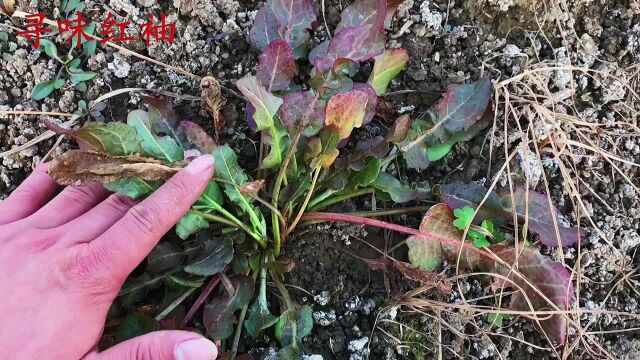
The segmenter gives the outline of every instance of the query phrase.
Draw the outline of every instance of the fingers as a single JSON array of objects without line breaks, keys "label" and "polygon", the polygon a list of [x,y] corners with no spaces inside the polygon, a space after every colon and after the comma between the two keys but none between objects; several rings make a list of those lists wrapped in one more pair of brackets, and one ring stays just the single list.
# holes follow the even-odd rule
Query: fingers
[{"label": "fingers", "polygon": [[101,184],[95,183],[77,186],[70,186],[66,188],[57,196],[47,204],[35,213],[29,217],[28,221],[39,228],[54,228],[65,224],[77,218],[88,211],[108,197],[109,193]]},{"label": "fingers", "polygon": [[213,360],[217,358],[218,351],[214,343],[199,335],[194,333],[183,331],[158,331],[134,338],[117,345],[101,353],[92,353],[86,356],[84,360],[158,360],[162,359],[167,360]]},{"label": "fingers", "polygon": [[92,257],[100,260],[103,267],[102,271],[108,272],[116,279],[123,281],[130,272],[147,256],[163,235],[169,231],[187,211],[205,189],[213,174],[213,157],[209,155],[198,157],[150,196],[139,204],[131,208],[124,217],[91,243],[87,244]]},{"label": "fingers", "polygon": [[40,164],[33,172],[7,199],[0,203],[0,225],[11,223],[26,218],[35,212],[43,206],[49,201],[57,187],[57,185],[54,181],[48,174],[48,164]]},{"label": "fingers", "polygon": [[64,227],[66,233],[70,234],[67,240],[72,244],[91,242],[106,231],[124,216],[137,202],[131,198],[118,194],[112,194],[104,201],[96,206],[88,212],[66,224]]}]

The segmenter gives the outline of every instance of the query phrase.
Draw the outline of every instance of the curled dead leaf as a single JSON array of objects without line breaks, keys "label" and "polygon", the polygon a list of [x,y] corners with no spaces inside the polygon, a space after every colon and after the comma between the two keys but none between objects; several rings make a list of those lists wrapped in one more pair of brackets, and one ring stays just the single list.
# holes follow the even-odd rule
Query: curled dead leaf
[{"label": "curled dead leaf", "polygon": [[59,185],[72,185],[78,183],[83,184],[92,182],[107,183],[125,178],[136,177],[148,181],[167,180],[184,167],[184,163],[175,163],[170,166],[164,165],[161,161],[136,155],[122,156],[114,156],[94,151],[72,150],[53,160],[48,172]]},{"label": "curled dead leaf", "polygon": [[2,12],[9,16],[13,15],[15,11],[15,5],[16,1],[14,0],[2,0],[0,3],[0,8]]},{"label": "curled dead leaf", "polygon": [[222,133],[224,126],[224,122],[221,115],[220,110],[225,103],[225,99],[222,97],[220,84],[213,76],[207,76],[202,79],[200,84],[201,92],[202,105],[204,109],[211,114],[214,120],[215,138],[216,136],[215,143],[220,144],[220,134]]},{"label": "curled dead leaf", "polygon": [[260,190],[264,187],[265,181],[264,179],[260,179],[262,180],[257,180],[252,182],[246,183],[241,186],[240,187],[240,192],[244,195],[248,195],[257,196]]}]

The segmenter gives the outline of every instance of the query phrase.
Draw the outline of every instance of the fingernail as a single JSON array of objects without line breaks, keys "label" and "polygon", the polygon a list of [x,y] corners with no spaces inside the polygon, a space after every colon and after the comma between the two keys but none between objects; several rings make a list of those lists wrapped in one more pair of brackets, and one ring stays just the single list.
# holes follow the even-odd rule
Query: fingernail
[{"label": "fingernail", "polygon": [[214,360],[217,356],[217,349],[214,343],[204,338],[195,339],[182,342],[177,345],[174,351],[175,359],[178,360]]},{"label": "fingernail", "polygon": [[214,159],[212,155],[204,155],[199,157],[192,161],[186,169],[186,171],[192,174],[199,174],[203,172],[208,171],[214,166]]}]

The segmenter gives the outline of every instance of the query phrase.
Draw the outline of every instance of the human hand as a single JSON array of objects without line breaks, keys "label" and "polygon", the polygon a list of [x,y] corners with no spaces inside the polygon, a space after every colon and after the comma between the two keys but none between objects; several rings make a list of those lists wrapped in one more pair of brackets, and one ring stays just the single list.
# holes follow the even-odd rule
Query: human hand
[{"label": "human hand", "polygon": [[128,275],[148,254],[164,234],[170,230],[202,193],[213,174],[213,157],[206,155],[196,159],[145,200],[136,205],[133,200],[117,194],[110,195],[100,184],[68,187],[50,201],[57,186],[47,173],[47,165],[42,165],[0,205],[0,359],[77,359],[98,360],[119,359],[208,360],[217,358],[217,350],[214,344],[198,334],[181,331],[164,331],[152,333],[127,341],[101,353],[97,353],[97,347],[109,309]]}]

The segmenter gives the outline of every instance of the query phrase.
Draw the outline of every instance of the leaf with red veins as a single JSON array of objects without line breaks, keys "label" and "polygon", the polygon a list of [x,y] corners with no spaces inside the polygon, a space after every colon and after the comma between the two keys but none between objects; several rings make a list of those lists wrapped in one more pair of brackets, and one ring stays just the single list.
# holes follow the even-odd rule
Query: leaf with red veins
[{"label": "leaf with red veins", "polygon": [[182,121],[180,125],[180,129],[185,133],[188,141],[192,144],[203,154],[209,154],[218,146],[211,137],[206,132],[201,126],[195,123],[188,121]]},{"label": "leaf with red veins", "polygon": [[316,11],[314,1],[310,0],[268,0],[268,5],[280,26],[279,30],[282,37],[293,49],[295,49],[307,42],[309,38],[309,34],[307,30],[314,27],[316,20]]},{"label": "leaf with red veins", "polygon": [[385,43],[385,34],[382,28],[375,25],[362,25],[353,27],[346,28],[336,35],[330,42],[328,46],[326,55],[314,54],[313,63],[319,72],[325,72],[331,69],[336,59],[345,58],[358,62],[364,62],[380,54],[384,51]]},{"label": "leaf with red veins", "polygon": [[242,93],[251,103],[255,109],[252,117],[256,124],[258,131],[272,127],[274,124],[274,118],[283,102],[283,100],[267,91],[260,83],[255,76],[246,76],[236,82],[236,85]]},{"label": "leaf with red veins", "polygon": [[344,140],[348,138],[354,128],[358,128],[362,125],[365,118],[369,95],[365,92],[357,90],[353,90],[348,92],[335,95],[330,99],[327,105],[325,125],[329,126],[333,125],[339,129],[340,139]]},{"label": "leaf with red veins", "polygon": [[353,90],[357,90],[362,91],[368,94],[368,100],[366,110],[365,118],[363,122],[364,124],[368,124],[374,117],[376,113],[376,110],[379,100],[378,94],[376,92],[373,87],[366,83],[353,83]]},{"label": "leaf with red veins", "polygon": [[434,134],[443,141],[447,140],[450,135],[446,133],[455,133],[467,130],[482,118],[489,104],[491,96],[491,82],[489,77],[486,76],[473,83],[461,85],[450,85],[440,101],[434,106],[433,110],[436,116],[436,122],[434,125]]},{"label": "leaf with red veins", "polygon": [[387,13],[387,7],[386,0],[356,0],[356,1],[344,9],[341,14],[341,20],[335,31],[335,34],[339,34],[343,30],[347,28],[365,25],[375,25],[381,28]]},{"label": "leaf with red veins", "polygon": [[520,221],[523,222],[527,221],[528,229],[539,236],[541,242],[547,246],[552,247],[563,247],[570,246],[578,242],[580,238],[584,236],[584,229],[564,227],[558,224],[558,212],[547,196],[531,190],[528,191],[522,188],[517,188],[513,194],[507,193],[501,195],[502,203],[505,211],[514,211]]},{"label": "leaf with red veins", "polygon": [[[490,261],[483,257],[479,259],[478,270],[496,272],[506,277],[518,286],[514,286],[510,281],[498,281],[501,286],[524,291],[517,291],[511,298],[511,309],[517,311],[552,311],[557,310],[544,297],[549,300],[561,311],[569,311],[574,295],[574,289],[571,279],[571,273],[561,264],[542,254],[534,247],[522,247],[516,248],[506,245],[495,245],[489,248],[503,261],[511,266],[507,267]],[[544,333],[551,339],[559,344],[564,344],[566,340],[567,324],[567,316],[560,314],[540,315],[539,325]],[[513,274],[515,268],[525,279]],[[534,324],[538,323],[534,319]],[[545,296],[540,295],[538,291]]]},{"label": "leaf with red veins", "polygon": [[311,91],[306,91],[302,92],[296,92],[290,93],[284,96],[280,114],[282,122],[286,126],[290,133],[295,132],[300,125],[303,129],[303,135],[310,136],[317,134],[324,124],[326,115],[324,103]]},{"label": "leaf with red veins", "polygon": [[270,43],[276,40],[283,39],[279,33],[277,20],[276,17],[269,6],[263,6],[258,12],[252,28],[251,29],[249,35],[249,40],[253,46],[261,50],[265,49]]},{"label": "leaf with red veins", "polygon": [[293,78],[297,72],[297,67],[290,46],[283,40],[273,40],[266,48],[260,56],[256,75],[261,84],[270,92],[284,90],[288,88]]}]

